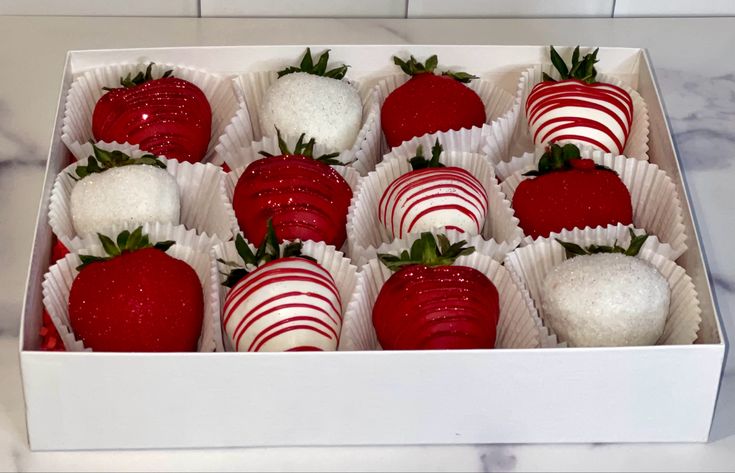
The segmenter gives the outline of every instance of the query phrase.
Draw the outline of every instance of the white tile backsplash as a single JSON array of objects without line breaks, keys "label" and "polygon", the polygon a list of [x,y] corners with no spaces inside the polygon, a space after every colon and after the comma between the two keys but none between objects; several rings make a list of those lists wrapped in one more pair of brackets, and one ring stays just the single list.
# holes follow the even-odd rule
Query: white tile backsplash
[{"label": "white tile backsplash", "polygon": [[53,15],[76,16],[177,16],[194,17],[198,16],[199,6],[199,0],[0,0],[0,15]]},{"label": "white tile backsplash", "polygon": [[406,11],[406,0],[201,0],[201,17],[381,17],[404,18]]},{"label": "white tile backsplash", "polygon": [[730,16],[735,15],[735,0],[617,0],[615,4],[614,17],[652,17],[691,16]]},{"label": "white tile backsplash", "polygon": [[440,17],[453,18],[525,17],[612,17],[614,0],[408,0],[408,18],[436,18]]}]

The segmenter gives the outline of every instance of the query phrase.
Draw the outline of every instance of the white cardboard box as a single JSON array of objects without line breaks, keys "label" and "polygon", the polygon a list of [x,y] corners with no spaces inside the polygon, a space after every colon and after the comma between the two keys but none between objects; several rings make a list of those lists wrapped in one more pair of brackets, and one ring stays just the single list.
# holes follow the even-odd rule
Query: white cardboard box
[{"label": "white cardboard box", "polygon": [[[30,446],[35,450],[163,448],[298,445],[584,442],[702,442],[707,440],[717,394],[725,348],[680,168],[648,59],[643,49],[603,48],[598,69],[629,81],[645,98],[650,112],[650,158],[673,177],[684,200],[689,249],[678,261],[693,278],[699,297],[703,320],[697,343],[690,346],[504,350],[479,350],[444,352],[214,353],[157,354],[66,353],[38,351],[42,307],[41,284],[50,254],[51,232],[47,222],[48,199],[55,176],[67,164],[68,152],[59,139],[65,95],[76,73],[102,64],[125,61],[179,63],[225,73],[277,69],[301,56],[304,45],[78,51],[71,51],[67,59],[32,253],[24,308],[20,353]],[[354,46],[331,46],[333,59],[351,64],[349,77],[365,82],[394,71],[390,56],[399,53],[424,57],[437,52],[442,65],[466,70],[493,80],[513,93],[521,70],[546,59],[546,46]]]}]

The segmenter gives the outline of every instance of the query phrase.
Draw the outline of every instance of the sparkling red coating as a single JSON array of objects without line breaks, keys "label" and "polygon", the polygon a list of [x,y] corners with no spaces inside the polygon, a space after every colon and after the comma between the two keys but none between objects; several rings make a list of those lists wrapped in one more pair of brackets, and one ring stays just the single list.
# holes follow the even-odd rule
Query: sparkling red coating
[{"label": "sparkling red coating", "polygon": [[95,351],[132,352],[173,352],[196,351],[203,320],[203,298],[202,287],[196,272],[185,262],[172,257],[157,249],[147,248],[126,253],[107,261],[92,263],[82,269],[74,280],[69,297],[69,317],[75,336]]},{"label": "sparkling red coating", "polygon": [[429,133],[482,126],[486,120],[485,106],[479,96],[467,86],[448,76],[442,76],[431,73],[422,73],[414,76],[387,96],[381,110],[381,120],[382,128],[389,146],[393,148],[412,138]]},{"label": "sparkling red coating", "polygon": [[459,266],[446,266],[430,267],[423,265],[412,265],[401,269],[389,278],[381,289],[372,312],[373,323],[380,343],[384,349],[396,350],[449,349],[469,349],[494,348],[499,317],[499,301],[497,288],[484,274],[472,268]]},{"label": "sparkling red coating", "polygon": [[240,228],[250,242],[259,246],[265,236],[267,220],[271,219],[276,233],[281,240],[323,241],[340,249],[346,239],[346,228],[347,212],[353,193],[344,178],[330,166],[302,155],[285,155],[260,159],[249,165],[239,179],[234,192],[233,206]]},{"label": "sparkling red coating", "polygon": [[107,141],[127,142],[140,145],[142,150],[161,156],[181,161],[198,162],[205,156],[210,140],[212,115],[209,103],[205,95],[196,85],[181,79],[171,77],[149,81],[135,87],[114,89],[102,96],[95,106],[92,122],[93,133],[96,140]]}]

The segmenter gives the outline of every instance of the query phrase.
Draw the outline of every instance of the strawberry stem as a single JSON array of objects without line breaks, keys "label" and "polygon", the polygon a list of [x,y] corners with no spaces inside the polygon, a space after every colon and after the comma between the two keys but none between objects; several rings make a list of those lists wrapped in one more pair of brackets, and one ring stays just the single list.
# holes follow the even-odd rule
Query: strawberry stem
[{"label": "strawberry stem", "polygon": [[409,160],[413,170],[425,169],[428,168],[440,168],[445,166],[439,162],[440,157],[444,149],[437,138],[432,148],[432,156],[430,160],[426,159],[423,154],[423,148],[420,144],[417,148],[415,156]]},{"label": "strawberry stem", "polygon": [[565,242],[557,239],[555,240],[565,248],[567,259],[577,256],[604,253],[616,253],[623,254],[627,256],[637,256],[649,235],[645,233],[636,236],[632,229],[629,229],[630,239],[629,247],[625,248],[618,245],[616,240],[612,246],[600,245],[591,245],[584,248],[579,245],[569,242]]},{"label": "strawberry stem", "polygon": [[91,174],[104,172],[109,169],[131,165],[151,165],[163,169],[167,168],[166,164],[158,159],[157,157],[151,154],[146,154],[138,158],[133,158],[126,154],[118,150],[107,151],[98,147],[92,142],[94,156],[89,156],[87,166],[77,166],[75,170],[76,176],[69,174],[72,179],[79,180]]},{"label": "strawberry stem", "polygon": [[343,79],[346,74],[347,70],[350,66],[346,65],[327,70],[329,55],[329,49],[322,53],[315,64],[310,49],[311,48],[307,48],[299,67],[292,66],[284,69],[278,72],[278,79],[286,75],[297,72],[302,72],[310,74],[339,80]]},{"label": "strawberry stem", "polygon": [[[416,60],[414,56],[411,55],[409,60],[405,61],[395,55],[393,58],[394,64],[398,65],[402,70],[405,73],[411,76],[415,76],[420,74],[431,73],[433,74],[438,65],[438,59],[437,55],[432,55],[423,63]],[[478,77],[465,72],[444,71],[441,75],[448,76],[462,83],[468,83],[474,79],[478,79]]]},{"label": "strawberry stem", "polygon": [[[313,152],[315,144],[315,139],[311,138],[308,142],[304,143],[305,133],[301,134],[292,152],[288,147],[288,145],[282,136],[279,129],[275,126],[277,133],[277,138],[280,151],[282,156],[297,155],[303,156],[311,158],[328,165],[343,165],[345,164],[335,158],[341,153],[336,152],[322,155],[318,157],[313,157]],[[266,157],[274,157],[274,155],[265,151],[260,151],[259,154]]]},{"label": "strawberry stem", "polygon": [[[120,88],[132,88],[150,81],[155,80],[152,76],[152,67],[155,62],[150,62],[144,74],[141,70],[133,78],[132,73],[128,73],[127,76],[120,78]],[[173,70],[166,70],[159,79],[172,77]],[[103,87],[103,90],[109,91],[114,90],[117,88]]]},{"label": "strawberry stem", "polygon": [[148,235],[142,233],[142,225],[131,232],[126,230],[120,233],[114,241],[109,237],[100,233],[97,234],[101,244],[108,256],[79,255],[82,262],[76,269],[79,270],[91,263],[110,260],[125,253],[147,248],[155,248],[165,252],[176,242],[171,240],[159,242],[154,244],[150,243]]},{"label": "strawberry stem", "polygon": [[466,241],[463,240],[452,245],[444,234],[440,234],[436,235],[436,239],[430,232],[424,232],[419,239],[413,243],[410,250],[405,250],[398,256],[387,254],[379,254],[378,258],[386,267],[392,271],[396,271],[404,267],[412,265],[441,266],[447,266],[452,265],[459,256],[472,254],[476,249],[473,247],[465,247]]},{"label": "strawberry stem", "polygon": [[248,267],[257,267],[268,262],[283,258],[294,257],[298,257],[312,261],[316,261],[314,258],[301,254],[302,245],[302,241],[295,241],[288,244],[281,249],[272,223],[272,219],[267,220],[267,229],[265,237],[259,247],[253,252],[241,233],[235,237],[235,243],[236,249],[243,261],[244,265],[234,262],[218,259],[219,262],[233,268],[229,273],[222,273],[228,277],[222,284],[227,287],[233,287],[252,270]]},{"label": "strawberry stem", "polygon": [[[596,82],[596,76],[597,72],[594,66],[598,61],[597,56],[599,48],[595,49],[592,53],[585,55],[580,61],[580,47],[578,46],[574,49],[571,68],[569,68],[565,62],[552,45],[550,48],[550,58],[553,66],[559,72],[560,80],[576,79],[589,84]],[[549,75],[543,72],[543,81],[557,82]]]},{"label": "strawberry stem", "polygon": [[[580,151],[576,145],[568,143],[562,146],[553,143],[546,147],[545,151],[539,160],[538,166],[538,170],[529,171],[523,174],[525,176],[539,176],[554,172],[561,171],[570,170],[574,168],[572,161],[582,159]],[[595,164],[594,169],[603,170],[614,172],[613,170],[604,166]]]}]

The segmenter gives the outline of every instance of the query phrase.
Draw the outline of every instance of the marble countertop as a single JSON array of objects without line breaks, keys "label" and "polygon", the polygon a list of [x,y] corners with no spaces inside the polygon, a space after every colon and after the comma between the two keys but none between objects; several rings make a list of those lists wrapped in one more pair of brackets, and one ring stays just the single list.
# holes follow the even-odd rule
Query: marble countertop
[{"label": "marble countertop", "polygon": [[735,354],[729,352],[709,443],[668,445],[493,445],[219,449],[215,450],[100,452],[30,452],[27,445],[23,404],[17,354],[17,333],[31,240],[66,50],[79,49],[246,44],[349,44],[384,43],[447,44],[553,44],[643,47],[649,49],[687,181],[710,267],[712,281],[726,333],[735,338],[735,254],[729,246],[731,232],[735,230],[735,84],[735,18],[699,19],[387,20],[319,20],[14,17],[0,17],[0,197],[0,260],[4,268],[0,275],[0,431],[0,470],[21,471],[180,470],[337,470],[579,471],[618,470],[653,471],[730,471],[735,468]]}]

